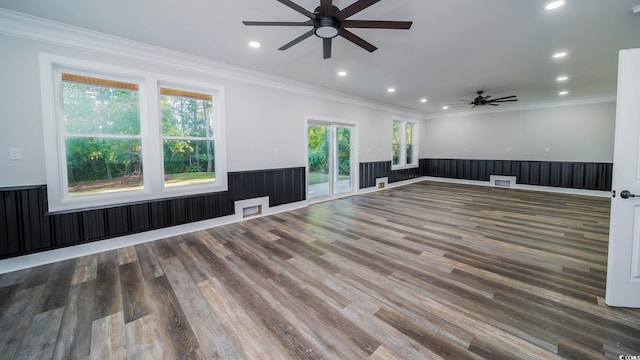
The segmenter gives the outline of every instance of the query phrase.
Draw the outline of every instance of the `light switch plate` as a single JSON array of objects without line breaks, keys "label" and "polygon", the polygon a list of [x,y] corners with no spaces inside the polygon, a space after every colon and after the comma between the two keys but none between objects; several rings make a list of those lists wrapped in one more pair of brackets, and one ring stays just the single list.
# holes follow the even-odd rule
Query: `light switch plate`
[{"label": "light switch plate", "polygon": [[9,151],[9,159],[12,160],[21,160],[22,158],[21,152],[21,148],[10,148]]}]

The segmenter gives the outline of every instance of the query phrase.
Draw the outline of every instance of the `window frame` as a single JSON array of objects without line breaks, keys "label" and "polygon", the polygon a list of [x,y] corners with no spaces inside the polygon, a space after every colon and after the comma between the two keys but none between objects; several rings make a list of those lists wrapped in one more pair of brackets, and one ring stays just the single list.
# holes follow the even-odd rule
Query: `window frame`
[{"label": "window frame", "polygon": [[[185,137],[165,136],[162,132],[162,121],[161,114],[158,114],[159,128],[159,139],[161,163],[162,187],[163,191],[170,192],[181,192],[184,188],[199,189],[205,189],[218,183],[219,177],[217,171],[218,167],[217,160],[218,148],[217,144],[219,140],[218,135],[219,129],[217,126],[220,122],[220,112],[215,110],[221,107],[216,98],[216,96],[212,91],[205,88],[186,85],[184,83],[179,83],[164,81],[157,82],[158,100],[158,111],[160,111],[160,97],[163,95],[159,92],[161,88],[167,88],[202,94],[211,95],[212,107],[214,109],[211,113],[211,120],[213,124],[212,128],[213,134],[211,137]],[[165,176],[163,143],[167,138],[195,140],[198,141],[205,141],[210,140],[214,142],[214,164],[215,180],[213,184],[203,184],[172,186],[167,186],[164,180]],[[226,180],[226,171],[224,176]]]},{"label": "window frame", "polygon": [[[46,170],[49,211],[54,212],[106,207],[175,197],[227,191],[226,138],[225,133],[224,86],[177,76],[155,73],[137,69],[41,53],[40,58],[40,77],[42,94],[43,128],[45,154],[54,154],[46,159]],[[68,188],[67,165],[63,114],[62,81],[61,76],[62,72],[135,83],[139,84],[140,134],[142,140],[143,189],[76,196],[69,196]],[[215,171],[216,175],[214,183],[168,187],[164,187],[164,177],[162,143],[162,124],[160,108],[160,86],[177,88],[211,95],[214,109],[212,116],[214,136]]]},{"label": "window frame", "polygon": [[[418,151],[419,147],[418,142],[419,136],[419,123],[416,121],[394,118],[391,125],[391,144],[392,142],[391,151],[392,163],[391,169],[394,170],[413,168],[419,167]],[[395,123],[400,123],[400,141],[399,145],[400,151],[398,164],[393,164],[394,127]],[[407,164],[407,124],[411,124],[412,128],[412,156],[413,162]]]}]

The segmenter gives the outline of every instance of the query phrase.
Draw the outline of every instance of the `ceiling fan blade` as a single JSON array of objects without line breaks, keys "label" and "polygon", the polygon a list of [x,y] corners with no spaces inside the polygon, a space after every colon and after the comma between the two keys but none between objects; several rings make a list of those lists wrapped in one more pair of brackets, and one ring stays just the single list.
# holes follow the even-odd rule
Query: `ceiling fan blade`
[{"label": "ceiling fan blade", "polygon": [[315,14],[307,10],[301,6],[289,0],[277,0],[277,1],[294,10],[310,18],[311,19],[315,19]]},{"label": "ceiling fan blade", "polygon": [[331,58],[332,48],[332,39],[330,38],[326,38],[324,39],[323,40],[323,57],[324,59],[328,59]]},{"label": "ceiling fan blade", "polygon": [[485,100],[489,100],[492,96],[490,95],[486,95],[488,96],[484,97]]},{"label": "ceiling fan blade", "polygon": [[517,99],[511,99],[507,100],[492,100],[488,102],[498,102],[496,103],[505,102],[515,102],[519,100]]},{"label": "ceiling fan blade", "polygon": [[498,104],[488,103],[487,104],[487,105],[494,106],[500,106]]},{"label": "ceiling fan blade", "polygon": [[458,103],[456,104],[445,104],[446,106],[453,107],[460,107],[464,106],[473,105],[470,103],[466,103],[460,104],[462,103]]},{"label": "ceiling fan blade", "polygon": [[314,30],[313,29],[308,32],[302,35],[278,49],[283,51],[288,49],[293,46],[308,38],[314,34]]},{"label": "ceiling fan blade", "polygon": [[377,21],[355,20],[345,20],[341,22],[344,28],[368,28],[391,29],[409,29],[412,25],[412,21]]},{"label": "ceiling fan blade", "polygon": [[340,29],[340,36],[341,36],[355,44],[361,47],[370,52],[374,52],[378,48],[351,32],[343,28],[344,29]]},{"label": "ceiling fan blade", "polygon": [[460,101],[468,103],[473,103],[473,100],[467,100],[459,99],[456,101]]},{"label": "ceiling fan blade", "polygon": [[354,3],[343,9],[335,15],[338,20],[343,20],[369,7],[380,1],[381,0],[359,0]]},{"label": "ceiling fan blade", "polygon": [[314,25],[312,20],[308,20],[310,21],[300,22],[281,22],[259,21],[243,21],[243,24],[247,26],[312,26]]},{"label": "ceiling fan blade", "polygon": [[515,95],[511,95],[513,96],[509,96],[493,99],[492,101],[507,99],[518,97]]}]

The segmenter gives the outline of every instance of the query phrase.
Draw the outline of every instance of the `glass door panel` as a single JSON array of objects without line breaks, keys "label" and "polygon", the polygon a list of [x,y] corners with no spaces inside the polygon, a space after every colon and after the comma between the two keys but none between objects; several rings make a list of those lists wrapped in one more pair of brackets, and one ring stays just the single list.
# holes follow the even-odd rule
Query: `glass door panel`
[{"label": "glass door panel", "polygon": [[331,172],[330,149],[330,140],[331,130],[330,126],[322,125],[310,125],[308,127],[308,199],[320,197],[329,196],[331,193],[330,170]]},{"label": "glass door panel", "polygon": [[347,193],[352,191],[352,176],[351,161],[352,157],[351,150],[351,128],[337,127],[335,130],[335,162],[334,167],[336,170],[334,176],[334,194],[338,194]]}]

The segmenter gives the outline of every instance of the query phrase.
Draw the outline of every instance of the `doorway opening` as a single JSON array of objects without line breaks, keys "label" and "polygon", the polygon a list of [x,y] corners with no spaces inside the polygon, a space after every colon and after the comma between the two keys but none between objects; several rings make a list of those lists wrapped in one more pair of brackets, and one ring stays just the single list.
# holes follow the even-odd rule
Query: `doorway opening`
[{"label": "doorway opening", "polygon": [[350,125],[328,123],[309,121],[307,128],[307,145],[308,149],[307,170],[307,196],[309,200],[326,199],[348,195],[354,192],[354,158],[353,143],[354,127]]}]

